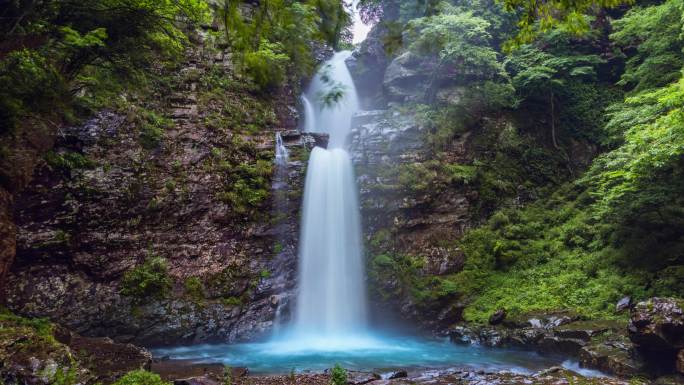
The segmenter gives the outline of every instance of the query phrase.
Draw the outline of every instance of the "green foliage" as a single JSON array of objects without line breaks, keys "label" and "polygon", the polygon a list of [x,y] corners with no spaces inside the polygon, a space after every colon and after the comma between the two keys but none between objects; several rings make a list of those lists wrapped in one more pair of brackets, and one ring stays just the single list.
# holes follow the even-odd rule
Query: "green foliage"
[{"label": "green foliage", "polygon": [[241,298],[232,296],[233,297],[222,298],[222,303],[226,306],[234,307],[237,306],[242,306],[243,302]]},{"label": "green foliage", "polygon": [[[111,89],[121,90],[124,83],[134,88],[142,83],[141,78],[149,76],[152,62],[160,63],[177,58],[183,51],[183,47],[187,40],[183,31],[184,23],[175,23],[182,19],[187,25],[205,20],[207,8],[202,0],[157,1],[110,0],[58,1],[36,7],[32,2],[20,1],[8,3],[3,12],[3,22],[0,28],[0,40],[9,44],[4,44],[6,54],[0,61],[0,79],[3,86],[0,92],[0,127],[13,129],[20,118],[28,114],[60,112],[67,117],[74,108],[76,100],[87,100],[91,107],[95,99],[110,105],[117,99],[108,99],[95,96],[109,93]],[[73,97],[77,93],[82,96]]]},{"label": "green foliage", "polygon": [[75,169],[85,169],[94,167],[94,162],[89,159],[81,153],[71,151],[61,152],[50,151],[44,156],[47,163],[51,168],[61,170],[67,171]]},{"label": "green foliage", "polygon": [[586,34],[590,29],[590,22],[592,18],[588,16],[603,8],[614,8],[624,4],[632,4],[634,0],[580,0],[569,2],[561,0],[554,0],[542,2],[527,0],[502,0],[506,11],[518,13],[517,34],[507,42],[505,47],[509,50],[531,42],[540,35],[556,28],[562,31],[576,35]]},{"label": "green foliage", "polygon": [[282,243],[277,242],[273,247],[273,250],[274,254],[279,254],[283,251],[284,247]]},{"label": "green foliage", "polygon": [[39,338],[50,344],[55,344],[56,342],[53,335],[54,329],[54,325],[48,320],[44,318],[26,318],[18,316],[14,314],[3,306],[0,306],[0,334],[1,334],[10,328],[28,328],[33,330]]},{"label": "green foliage", "polygon": [[519,91],[533,93],[564,86],[569,78],[583,78],[591,80],[596,77],[596,66],[604,61],[596,55],[579,55],[575,54],[559,55],[552,54],[530,45],[522,47],[509,57],[508,64],[515,75],[513,79],[514,84]]},{"label": "green foliage", "polygon": [[483,79],[507,78],[501,64],[497,59],[497,53],[489,44],[491,36],[488,30],[490,23],[482,18],[474,16],[471,12],[463,12],[455,9],[432,16],[412,20],[408,25],[409,33],[412,37],[409,49],[417,54],[423,55],[428,54],[437,56],[439,63],[435,72],[436,76],[442,76],[446,73],[453,73],[463,77],[466,73],[468,78]]},{"label": "green foliage", "polygon": [[596,159],[584,177],[550,198],[529,206],[522,210],[508,210],[493,216],[488,226],[469,232],[461,243],[467,257],[465,269],[455,277],[463,291],[472,301],[464,314],[468,319],[481,322],[498,307],[506,307],[512,314],[538,310],[572,309],[587,317],[614,317],[612,304],[624,294],[639,298],[654,295],[671,295],[681,289],[676,282],[681,279],[684,250],[684,224],[682,220],[684,133],[684,79],[657,90],[641,93],[612,108],[609,128],[624,133],[622,145]]},{"label": "green foliage", "polygon": [[172,282],[167,272],[167,265],[166,260],[160,257],[151,256],[142,264],[126,272],[121,283],[121,295],[132,297],[135,301],[140,302],[150,299],[162,299],[167,296],[171,288]]},{"label": "green foliage", "polygon": [[684,79],[653,91],[643,92],[625,100],[624,104],[615,106],[611,112],[611,120],[608,126],[611,130],[624,133],[624,142],[617,148],[597,158],[581,181],[589,186],[591,195],[596,199],[593,216],[603,222],[615,224],[618,230],[610,236],[610,241],[622,248],[635,263],[646,254],[650,257],[642,263],[655,267],[681,262],[684,251],[684,225],[683,219],[684,165]]},{"label": "green foliage", "polygon": [[170,383],[162,380],[158,374],[150,372],[143,370],[137,370],[128,373],[115,382],[113,385],[169,385]]},{"label": "green foliage", "polygon": [[240,2],[235,0],[216,0],[212,2],[223,24],[227,40],[240,63],[243,70],[255,83],[261,91],[271,90],[281,85],[286,79],[286,75],[304,76],[312,74],[314,63],[311,42],[326,42],[337,48],[342,38],[349,35],[344,33],[350,24],[350,19],[341,2],[330,0],[319,0],[299,1],[277,0],[260,2],[249,16],[244,14],[240,8]]},{"label": "green foliage", "polygon": [[684,11],[684,2],[680,0],[670,0],[658,5],[634,8],[623,17],[614,21],[613,26],[615,30],[610,37],[617,44],[627,50],[637,50],[627,60],[627,67],[619,83],[636,92],[666,85],[678,79],[681,75],[681,70],[684,66],[684,19],[682,15]]},{"label": "green foliage", "polygon": [[331,385],[346,385],[348,376],[347,375],[347,371],[342,367],[338,364],[337,364],[331,369],[330,380]]},{"label": "green foliage", "polygon": [[55,68],[49,64],[48,60],[38,52],[27,49],[21,49],[10,53],[0,60],[0,84],[4,85],[0,89],[0,135],[14,130],[20,119],[32,112],[41,112],[45,113],[54,108],[53,101],[59,106],[59,99],[66,94],[66,87],[63,80]]},{"label": "green foliage", "polygon": [[51,385],[73,385],[77,384],[77,369],[75,365],[73,365],[68,368],[57,367],[54,375],[51,381]]},{"label": "green foliage", "polygon": [[185,294],[195,301],[200,302],[205,299],[205,294],[203,285],[201,281],[198,277],[188,277],[184,283]]},{"label": "green foliage", "polygon": [[270,43],[267,41],[262,41],[257,51],[245,53],[244,62],[247,68],[246,71],[254,80],[261,89],[270,89],[274,88],[282,83],[285,77],[285,67],[289,62],[289,58],[286,54],[282,53],[282,46],[279,44]]},{"label": "green foliage", "polygon": [[141,109],[137,117],[137,121],[140,128],[139,140],[142,146],[147,149],[156,149],[160,144],[166,128],[170,127],[172,123],[171,120],[162,116],[156,112],[148,110]]},{"label": "green foliage", "polygon": [[236,213],[243,214],[256,213],[255,209],[259,208],[269,196],[270,192],[270,178],[272,174],[272,162],[265,160],[257,160],[255,164],[241,163],[235,166],[229,164],[225,164],[228,178],[228,183],[225,190],[219,194],[219,199],[231,205]]},{"label": "green foliage", "polygon": [[[517,91],[525,98],[535,100],[546,100],[548,111],[552,143],[558,150],[559,144],[556,129],[558,117],[557,112],[559,103],[558,94],[566,92],[566,88],[569,82],[592,81],[596,78],[596,67],[604,62],[597,54],[579,54],[575,52],[567,52],[551,53],[530,45],[526,45],[513,53],[507,60],[507,66],[514,75],[512,81]],[[558,38],[551,41],[559,41]]]},{"label": "green foliage", "polygon": [[601,227],[592,221],[585,208],[577,208],[576,204],[563,195],[556,195],[551,199],[529,206],[522,210],[508,209],[493,216],[488,225],[469,232],[460,243],[466,255],[466,263],[463,271],[456,274],[452,278],[462,294],[470,300],[464,314],[468,321],[483,322],[498,308],[506,308],[511,315],[540,311],[571,309],[586,317],[614,318],[614,303],[625,294],[640,298],[646,294],[643,289],[645,282],[643,273],[624,271],[615,265],[615,251],[600,241]]}]

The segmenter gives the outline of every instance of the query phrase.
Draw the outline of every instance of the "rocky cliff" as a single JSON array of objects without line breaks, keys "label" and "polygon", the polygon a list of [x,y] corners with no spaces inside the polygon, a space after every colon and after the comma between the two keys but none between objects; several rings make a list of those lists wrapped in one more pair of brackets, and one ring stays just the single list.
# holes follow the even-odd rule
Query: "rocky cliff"
[{"label": "rocky cliff", "polygon": [[[61,128],[54,149],[44,158],[39,157],[31,182],[15,197],[14,216],[16,224],[16,259],[8,275],[7,302],[9,309],[26,316],[49,318],[85,336],[110,336],[119,341],[153,345],[248,339],[271,328],[277,313],[284,313],[295,284],[297,227],[304,164],[313,139],[297,133],[296,91],[287,87],[269,97],[250,90],[233,70],[229,54],[205,47],[189,52],[181,71],[165,74],[171,86],[166,92],[158,92],[153,100],[135,100],[119,110],[102,111],[84,123]],[[291,130],[285,141],[292,155],[279,186],[274,186],[274,132]],[[3,229],[11,232],[11,221]]]}]

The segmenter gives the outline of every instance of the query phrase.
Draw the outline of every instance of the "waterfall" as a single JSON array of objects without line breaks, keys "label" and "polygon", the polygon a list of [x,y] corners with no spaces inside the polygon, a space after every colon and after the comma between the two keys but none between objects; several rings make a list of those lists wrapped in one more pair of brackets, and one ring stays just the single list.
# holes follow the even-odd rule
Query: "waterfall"
[{"label": "waterfall", "polygon": [[[308,130],[330,134],[328,149],[314,148],[310,154],[305,185],[299,255],[299,290],[293,327],[296,333],[326,339],[326,344],[333,338],[365,332],[367,319],[359,210],[356,184],[351,158],[346,149],[347,138],[351,128],[352,115],[359,109],[355,87],[345,63],[351,52],[337,52],[320,70],[312,82],[306,96],[302,98],[304,103]],[[326,94],[336,90],[344,91],[335,103],[328,105],[323,100]]]},{"label": "waterfall", "polygon": [[304,119],[303,132],[316,132],[315,115],[314,110],[312,105],[306,95],[302,95],[301,99],[304,109]]},{"label": "waterfall", "polygon": [[286,166],[288,162],[289,158],[289,154],[287,148],[284,146],[281,134],[280,132],[277,132],[275,137],[276,141],[275,154],[275,161],[277,166]]}]

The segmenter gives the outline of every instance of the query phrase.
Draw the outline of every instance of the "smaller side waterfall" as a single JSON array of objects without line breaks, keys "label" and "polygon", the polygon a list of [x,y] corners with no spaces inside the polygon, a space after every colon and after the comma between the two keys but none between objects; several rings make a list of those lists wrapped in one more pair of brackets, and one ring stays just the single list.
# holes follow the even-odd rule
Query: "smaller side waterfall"
[{"label": "smaller side waterfall", "polygon": [[[288,214],[292,212],[291,204],[287,197],[289,181],[289,172],[288,168],[289,158],[289,153],[284,143],[280,132],[276,132],[275,137],[275,146],[274,171],[272,183],[274,229],[276,236],[276,243],[273,248],[276,254],[271,264],[275,271],[286,271],[286,266],[288,258],[288,246],[292,241],[288,225]],[[275,336],[280,333],[282,307],[287,306],[288,298],[283,296],[273,296],[277,302],[275,314],[273,322],[273,332]],[[288,278],[282,275],[277,275],[282,278],[274,277],[276,286],[283,287],[283,280]]]},{"label": "smaller side waterfall", "polygon": [[304,109],[304,119],[303,132],[316,132],[315,113],[313,107],[311,103],[308,98],[304,95],[302,95],[301,98]]},{"label": "smaller side waterfall", "polygon": [[289,159],[289,154],[287,148],[284,146],[281,134],[280,132],[277,132],[275,136],[276,143],[275,152],[275,161],[276,165],[281,166],[287,166]]}]

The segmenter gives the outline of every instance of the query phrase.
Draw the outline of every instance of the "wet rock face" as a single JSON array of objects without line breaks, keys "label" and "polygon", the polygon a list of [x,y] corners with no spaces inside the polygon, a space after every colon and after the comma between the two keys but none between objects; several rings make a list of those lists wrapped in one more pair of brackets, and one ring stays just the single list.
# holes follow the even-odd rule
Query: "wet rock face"
[{"label": "wet rock face", "polygon": [[[415,165],[430,160],[430,152],[424,142],[425,131],[417,124],[413,113],[394,110],[373,110],[360,112],[354,119],[350,141],[352,157],[355,164],[360,197],[361,211],[369,258],[375,254],[392,253],[403,255],[419,256],[424,259],[423,268],[418,274],[433,275],[451,274],[460,270],[463,264],[463,254],[454,246],[443,241],[448,239],[457,240],[471,223],[467,191],[456,188],[434,189],[420,193],[402,183],[401,174]],[[459,308],[447,303],[427,311],[418,307],[409,296],[393,296],[380,301],[382,305],[400,313],[404,318],[421,321],[429,323],[449,324],[461,320]],[[392,292],[397,289],[398,281],[388,280],[371,284],[383,291]],[[453,152],[454,158],[466,155],[461,147]]]},{"label": "wet rock face", "polygon": [[656,297],[636,304],[631,311],[629,328],[630,338],[646,356],[655,370],[666,372],[676,370],[682,373],[684,368],[681,363],[684,349],[684,303],[681,299]]},{"label": "wet rock face", "polygon": [[[281,190],[261,200],[258,207],[243,211],[224,193],[231,185],[225,175],[234,175],[231,164],[272,163],[275,130],[293,130],[296,123],[290,115],[262,126],[257,134],[206,124],[222,105],[201,103],[199,76],[211,65],[224,65],[223,58],[192,57],[178,76],[182,78],[163,113],[171,122],[155,147],[143,148],[136,116],[104,111],[81,125],[65,128],[53,152],[66,159],[74,154],[88,163],[76,166],[41,162],[30,185],[16,197],[14,215],[17,227],[17,258],[8,277],[8,306],[21,315],[52,318],[86,336],[108,336],[117,341],[151,345],[161,345],[247,339],[271,329],[278,313],[286,314],[295,286],[298,217],[305,157],[308,151],[302,135],[287,144],[295,154],[284,173]],[[164,258],[169,285],[165,296],[140,297],[122,295],[125,275],[155,257]],[[286,93],[276,101],[273,110],[289,111],[297,99]],[[274,209],[276,195],[284,202],[281,213]]]}]

